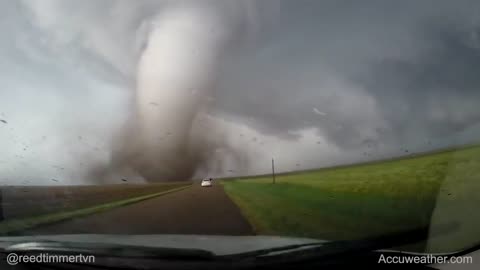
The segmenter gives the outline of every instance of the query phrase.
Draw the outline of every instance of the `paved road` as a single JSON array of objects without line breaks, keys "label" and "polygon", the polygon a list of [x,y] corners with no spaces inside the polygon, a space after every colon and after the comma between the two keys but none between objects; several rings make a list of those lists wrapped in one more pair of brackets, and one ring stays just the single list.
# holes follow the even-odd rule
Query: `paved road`
[{"label": "paved road", "polygon": [[209,188],[203,188],[196,184],[194,186],[183,190],[119,208],[112,209],[106,212],[94,214],[89,216],[70,220],[29,230],[24,234],[85,234],[89,233],[102,234],[193,234],[216,235],[253,235],[252,227],[243,217],[238,208],[226,195],[221,185],[215,185]]}]

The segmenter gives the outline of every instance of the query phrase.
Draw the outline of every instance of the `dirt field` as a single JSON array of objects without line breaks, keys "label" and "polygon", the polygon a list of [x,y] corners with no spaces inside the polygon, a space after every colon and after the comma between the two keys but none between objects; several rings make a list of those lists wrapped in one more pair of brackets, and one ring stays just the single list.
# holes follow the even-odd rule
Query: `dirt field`
[{"label": "dirt field", "polygon": [[34,229],[24,232],[24,234],[130,234],[193,234],[216,235],[254,235],[252,228],[243,217],[238,208],[226,195],[221,185],[217,185],[207,188],[203,188],[197,184],[187,189],[112,210],[88,216]]},{"label": "dirt field", "polygon": [[163,191],[189,184],[191,182],[176,182],[178,183],[152,184],[130,184],[91,186],[57,186],[35,187],[3,187],[0,189],[1,195],[0,205],[1,213],[0,221],[4,221],[19,218],[34,216],[56,212],[60,210],[66,210],[82,208],[100,204]]}]

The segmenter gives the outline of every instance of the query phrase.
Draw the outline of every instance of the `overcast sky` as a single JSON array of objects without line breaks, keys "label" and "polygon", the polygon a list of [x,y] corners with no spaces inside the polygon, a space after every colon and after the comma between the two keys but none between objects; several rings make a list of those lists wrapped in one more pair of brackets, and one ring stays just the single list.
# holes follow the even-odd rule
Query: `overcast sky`
[{"label": "overcast sky", "polygon": [[[52,0],[18,1],[0,0],[0,92],[0,137],[0,184],[82,184],[96,181],[87,177],[88,171],[99,164],[108,164],[112,157],[112,141],[132,113],[131,103],[135,98],[138,62],[148,43],[148,38],[157,19],[168,16],[172,5],[182,4],[218,14],[218,31],[229,32],[228,47],[218,60],[214,76],[215,82],[206,95],[208,102],[207,113],[216,123],[219,135],[212,131],[212,140],[219,138],[232,149],[241,152],[241,159],[235,159],[198,169],[197,173],[212,173],[221,175],[262,173],[268,171],[271,157],[275,157],[280,171],[320,167],[414,153],[475,141],[480,134],[480,1],[338,1],[303,0],[227,1],[92,1]],[[172,65],[175,59],[168,58],[163,65]],[[205,39],[214,34],[206,32]],[[204,57],[201,50],[197,59]]]}]

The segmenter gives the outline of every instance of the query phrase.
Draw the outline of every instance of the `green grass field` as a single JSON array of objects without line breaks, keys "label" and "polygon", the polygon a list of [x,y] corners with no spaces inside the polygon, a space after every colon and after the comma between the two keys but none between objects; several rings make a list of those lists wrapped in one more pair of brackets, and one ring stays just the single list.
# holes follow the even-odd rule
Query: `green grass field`
[{"label": "green grass field", "polygon": [[331,240],[356,239],[424,226],[455,223],[460,226],[458,230],[447,235],[435,236],[429,247],[433,251],[442,251],[462,248],[480,241],[480,215],[476,208],[480,205],[480,146],[459,149],[422,156],[346,167],[325,169],[294,174],[277,176],[276,184],[272,184],[271,177],[263,177],[223,181],[226,192],[237,204],[259,234],[269,234],[319,238]]}]

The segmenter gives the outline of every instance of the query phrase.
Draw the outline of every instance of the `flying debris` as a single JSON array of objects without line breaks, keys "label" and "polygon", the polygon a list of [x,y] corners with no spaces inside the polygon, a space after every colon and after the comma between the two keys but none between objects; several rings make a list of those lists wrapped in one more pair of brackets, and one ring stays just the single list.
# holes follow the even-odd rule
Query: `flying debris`
[{"label": "flying debris", "polygon": [[321,111],[314,107],[313,110],[314,113],[321,116],[326,116],[327,114],[326,113]]},{"label": "flying debris", "polygon": [[2,119],[0,119],[0,123],[1,122],[5,124],[7,124],[7,121]]}]

